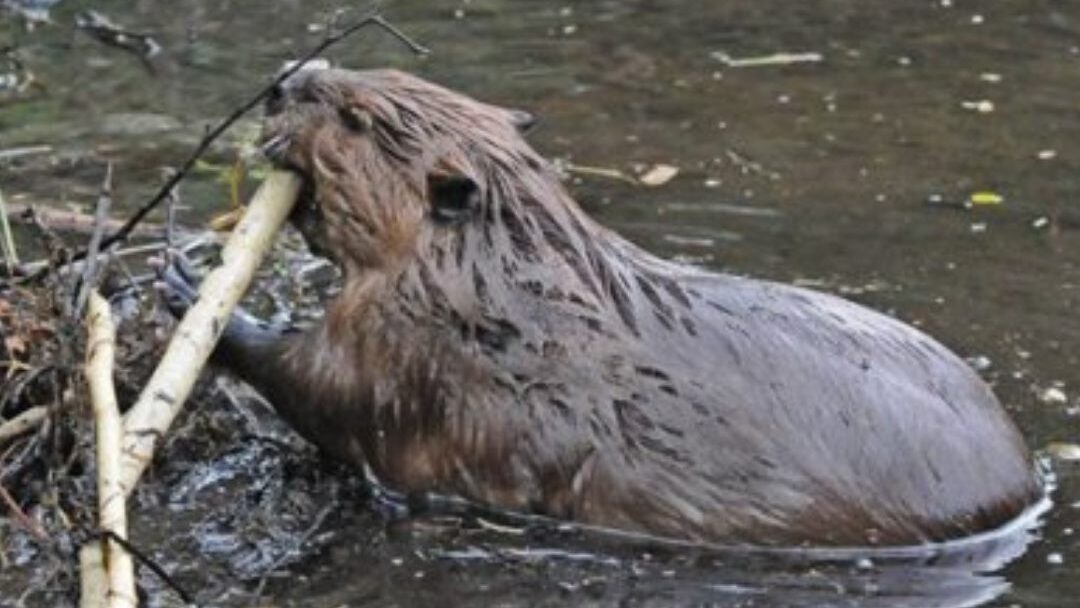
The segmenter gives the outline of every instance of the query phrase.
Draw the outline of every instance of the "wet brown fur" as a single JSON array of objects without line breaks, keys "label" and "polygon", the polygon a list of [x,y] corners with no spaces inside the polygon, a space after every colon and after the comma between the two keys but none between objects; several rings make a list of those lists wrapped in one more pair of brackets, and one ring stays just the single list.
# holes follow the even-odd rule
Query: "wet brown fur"
[{"label": "wet brown fur", "polygon": [[[266,137],[277,138],[281,160],[306,178],[305,197],[293,218],[315,250],[330,256],[344,271],[344,286],[319,327],[267,344],[225,344],[231,366],[267,396],[298,431],[331,453],[356,464],[394,490],[443,492],[491,505],[680,539],[767,544],[896,545],[958,537],[1001,525],[1037,499],[1041,491],[1024,443],[987,387],[960,359],[926,336],[886,316],[831,296],[789,286],[722,275],[661,261],[591,221],[567,194],[549,163],[532,150],[515,128],[516,115],[397,71],[323,71],[298,75],[270,108]],[[460,223],[435,221],[430,183],[444,175],[473,180],[478,204]]]}]

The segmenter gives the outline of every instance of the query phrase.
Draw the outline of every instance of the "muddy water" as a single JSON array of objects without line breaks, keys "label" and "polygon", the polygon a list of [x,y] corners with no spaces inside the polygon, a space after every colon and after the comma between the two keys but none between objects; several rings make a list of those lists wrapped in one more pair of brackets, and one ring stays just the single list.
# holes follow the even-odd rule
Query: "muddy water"
[{"label": "muddy water", "polygon": [[[577,166],[633,172],[662,162],[680,168],[671,181],[654,189],[575,172],[572,188],[592,214],[654,252],[727,271],[800,283],[834,291],[920,326],[982,367],[1033,447],[1080,440],[1080,83],[1080,4],[1045,0],[901,0],[615,1],[548,3],[523,0],[478,0],[456,3],[395,2],[388,15],[435,51],[418,60],[374,32],[338,48],[328,55],[347,67],[398,65],[494,102],[528,108],[543,119],[533,138],[541,151]],[[1025,554],[998,571],[978,576],[948,566],[859,564],[798,566],[683,550],[631,547],[549,531],[518,532],[435,518],[389,523],[339,472],[325,472],[312,456],[284,454],[276,448],[193,452],[169,480],[184,483],[145,499],[135,533],[189,585],[226,604],[249,605],[259,589],[281,605],[674,605],[1051,606],[1074,605],[1080,589],[1080,469],[1075,462],[1052,460],[1058,481],[1053,508]],[[52,11],[56,24],[27,32],[6,17],[0,43],[20,43],[23,60],[48,88],[0,102],[0,148],[47,143],[54,151],[0,164],[0,185],[8,199],[90,204],[106,158],[116,163],[120,204],[132,205],[150,193],[163,165],[178,163],[208,119],[224,115],[285,59],[316,42],[334,2],[188,0],[168,3],[103,1],[92,4],[132,29],[153,32],[166,49],[152,73],[137,59],[70,31],[71,15],[89,3],[65,2]],[[269,494],[295,507],[290,529],[304,532],[283,540],[257,531],[274,528],[272,513],[221,516],[239,499],[261,504]],[[224,197],[213,171],[198,174],[184,188],[187,220],[197,221]],[[723,60],[762,57],[779,53],[818,53],[821,61],[734,68]],[[257,468],[289,471],[291,484],[263,488]],[[320,509],[355,492],[355,506]],[[210,160],[229,161],[224,146]],[[965,206],[972,195],[991,204]]]}]

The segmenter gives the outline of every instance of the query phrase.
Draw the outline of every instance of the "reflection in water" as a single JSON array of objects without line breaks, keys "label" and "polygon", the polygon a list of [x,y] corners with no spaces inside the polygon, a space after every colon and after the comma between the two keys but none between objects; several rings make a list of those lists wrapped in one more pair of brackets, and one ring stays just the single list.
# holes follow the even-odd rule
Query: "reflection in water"
[{"label": "reflection in water", "polygon": [[[1022,554],[1033,539],[1039,518],[1051,507],[1048,498],[1002,528],[958,541],[936,545],[877,549],[767,549],[736,547],[702,547],[698,545],[643,539],[635,535],[604,530],[589,530],[565,524],[546,527],[544,534],[536,527],[516,529],[497,526],[504,534],[510,530],[520,538],[528,530],[529,543],[477,543],[475,538],[463,549],[437,547],[428,551],[429,556],[454,563],[482,562],[503,567],[524,563],[585,564],[610,571],[628,570],[634,574],[632,588],[623,590],[620,602],[670,594],[680,602],[704,602],[718,606],[744,606],[750,597],[754,606],[813,606],[852,603],[868,607],[928,606],[947,608],[979,605],[1002,594],[1009,587],[1005,578],[992,574]],[[579,585],[570,584],[569,590],[578,590]]]},{"label": "reflection in water", "polygon": [[[705,547],[645,539],[622,533],[584,529],[566,524],[512,526],[513,516],[495,515],[498,525],[479,518],[417,518],[402,520],[390,527],[391,544],[399,553],[387,560],[368,548],[352,548],[346,561],[377,570],[370,576],[422,580],[412,591],[383,593],[382,598],[418,605],[439,605],[442,593],[453,593],[465,605],[532,605],[549,601],[595,601],[602,605],[684,605],[701,603],[713,606],[824,606],[845,605],[886,608],[909,606],[949,608],[981,605],[1005,592],[1010,584],[1000,575],[988,574],[1020,555],[1031,540],[1037,519],[1050,506],[1045,501],[1002,529],[955,543],[893,550],[767,550],[733,547]],[[334,575],[313,578],[311,588],[321,594],[309,605],[324,605],[350,597]],[[456,586],[482,591],[476,595],[454,593]]]}]

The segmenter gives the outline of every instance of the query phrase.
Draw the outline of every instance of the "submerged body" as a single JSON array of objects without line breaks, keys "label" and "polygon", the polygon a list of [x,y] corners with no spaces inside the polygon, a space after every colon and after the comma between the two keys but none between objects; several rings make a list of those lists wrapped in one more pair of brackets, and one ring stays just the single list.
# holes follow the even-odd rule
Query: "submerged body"
[{"label": "submerged body", "polygon": [[961,537],[1002,525],[1041,497],[1041,486],[1020,436],[989,389],[962,360],[922,333],[893,319],[833,296],[784,285],[717,274],[661,261],[591,221],[566,193],[553,169],[519,135],[523,115],[481,103],[398,71],[303,71],[270,103],[266,137],[279,162],[304,176],[305,192],[293,219],[316,252],[331,257],[344,271],[344,289],[329,306],[321,324],[302,334],[280,334],[233,319],[219,348],[218,358],[265,395],[299,432],[334,456],[356,464],[394,491],[452,494],[475,502],[670,538],[707,542],[836,546],[903,545]]}]

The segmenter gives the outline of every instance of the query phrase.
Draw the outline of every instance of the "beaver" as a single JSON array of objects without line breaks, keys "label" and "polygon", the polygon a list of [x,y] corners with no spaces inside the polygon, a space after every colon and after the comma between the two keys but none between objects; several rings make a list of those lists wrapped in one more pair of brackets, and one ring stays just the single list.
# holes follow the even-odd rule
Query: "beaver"
[{"label": "beaver", "polygon": [[[264,138],[274,162],[303,176],[302,195],[291,218],[313,251],[332,260],[341,270],[344,284],[318,324],[302,332],[270,327],[239,314],[228,323],[214,357],[265,396],[290,425],[330,455],[362,468],[373,481],[403,494],[435,493],[502,510],[531,513],[661,538],[710,543],[776,546],[894,546],[943,541],[1002,526],[1043,496],[1042,482],[1022,438],[986,384],[957,356],[923,333],[890,317],[832,295],[777,283],[721,274],[658,259],[590,219],[571,198],[554,168],[523,139],[529,115],[479,101],[401,71],[324,69],[300,72],[279,88],[267,103]],[[170,271],[171,297],[183,303],[194,296],[184,272]]]}]

